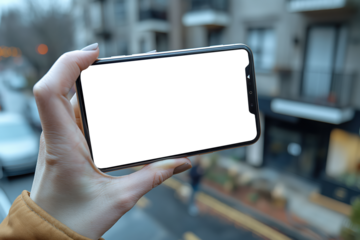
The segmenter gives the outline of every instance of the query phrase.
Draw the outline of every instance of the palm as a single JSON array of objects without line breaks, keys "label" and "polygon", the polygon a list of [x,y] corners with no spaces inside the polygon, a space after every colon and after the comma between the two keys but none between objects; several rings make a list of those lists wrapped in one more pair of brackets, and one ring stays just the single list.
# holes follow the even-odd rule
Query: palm
[{"label": "palm", "polygon": [[87,143],[81,131],[81,120],[76,95],[70,102],[66,97],[80,72],[86,68],[97,58],[98,50],[91,52],[79,51],[66,54],[59,59],[52,68],[34,88],[34,92],[39,110],[43,128],[43,132],[40,141],[40,147],[37,167],[30,197],[42,208],[61,222],[81,234],[91,238],[98,238],[104,233],[125,213],[135,204],[140,197],[176,172],[175,168],[184,165],[191,166],[189,159],[182,159],[163,161],[148,165],[139,171],[124,177],[112,177],[99,171],[93,163],[91,157]]}]

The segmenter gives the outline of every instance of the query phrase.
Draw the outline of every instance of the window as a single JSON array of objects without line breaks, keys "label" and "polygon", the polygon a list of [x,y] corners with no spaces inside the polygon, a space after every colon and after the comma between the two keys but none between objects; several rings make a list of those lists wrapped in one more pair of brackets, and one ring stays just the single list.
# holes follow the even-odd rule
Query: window
[{"label": "window", "polygon": [[319,179],[325,170],[329,141],[330,127],[320,122],[308,120],[293,122],[289,122],[267,117],[265,117],[264,146],[264,163],[267,167],[275,169],[283,173],[294,174],[305,178],[309,180],[314,180]]},{"label": "window", "polygon": [[268,71],[272,70],[274,65],[275,57],[275,34],[273,29],[265,28],[259,28],[257,29],[249,29],[248,34],[247,43],[253,52],[255,64],[255,69],[259,70]]},{"label": "window", "polygon": [[90,14],[91,26],[94,28],[101,28],[102,20],[101,21],[102,17],[101,6],[100,2],[92,2],[90,5]]},{"label": "window", "polygon": [[144,53],[147,52],[148,48],[147,50],[147,46],[146,41],[143,37],[140,41],[139,45],[140,53]]},{"label": "window", "polygon": [[311,26],[308,31],[307,44],[304,66],[302,95],[307,98],[311,98],[320,101],[324,101],[332,103],[336,102],[339,98],[341,94],[341,86],[345,86],[345,76],[341,74],[345,60],[345,56],[347,41],[347,30],[346,26],[330,25],[321,25],[317,26]]},{"label": "window", "polygon": [[128,46],[126,42],[124,41],[122,41],[118,43],[118,55],[127,55],[128,53]]},{"label": "window", "polygon": [[156,49],[159,52],[163,51],[167,51],[168,49],[168,35],[165,33],[155,33]]},{"label": "window", "polygon": [[200,10],[211,9],[221,11],[227,11],[228,9],[228,0],[192,0],[191,3],[190,8],[191,6],[191,10]]},{"label": "window", "polygon": [[115,18],[117,23],[122,23],[126,21],[126,1],[124,0],[116,0],[114,3]]},{"label": "window", "polygon": [[210,29],[212,30],[208,30],[208,45],[211,46],[223,44],[222,43],[223,29]]},{"label": "window", "polygon": [[139,3],[139,17],[140,21],[145,20],[153,19],[162,20],[166,20],[167,18],[167,1],[163,0],[140,0]]}]

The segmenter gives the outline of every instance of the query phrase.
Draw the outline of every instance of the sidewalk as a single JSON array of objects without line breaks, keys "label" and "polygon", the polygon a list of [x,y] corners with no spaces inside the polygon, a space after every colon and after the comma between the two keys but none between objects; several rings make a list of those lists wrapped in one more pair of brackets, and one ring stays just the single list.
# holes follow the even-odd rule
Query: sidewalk
[{"label": "sidewalk", "polygon": [[[162,184],[149,192],[139,200],[135,207],[121,218],[119,222],[113,227],[116,232],[124,231],[126,236],[124,239],[151,239],[156,236],[161,240],[160,236],[172,240],[175,236],[177,240],[231,240],[235,239],[258,240],[265,240],[260,236],[250,229],[230,223],[217,215],[201,214],[194,216],[189,215],[188,210],[188,204],[181,201],[177,196],[174,190],[178,189],[181,184],[177,179],[172,178],[167,180]],[[108,173],[117,176],[124,175],[133,172],[132,168]],[[116,234],[110,233],[114,230],[110,229],[109,233],[103,236],[108,240],[108,236],[112,236],[116,237]],[[290,239],[272,238],[278,240],[288,240]],[[155,231],[150,231],[152,227]],[[149,236],[146,238],[141,236]]]},{"label": "sidewalk", "polygon": [[[238,170],[243,171],[252,172],[254,177],[260,177],[272,182],[275,184],[281,184],[284,188],[285,195],[288,200],[288,211],[296,215],[304,220],[309,224],[318,228],[328,233],[328,234],[337,236],[340,232],[342,225],[347,217],[346,216],[311,202],[309,198],[311,194],[319,189],[319,186],[304,181],[294,176],[282,174],[274,170],[266,168],[255,169],[239,161]],[[225,166],[229,160],[223,159],[220,162]]]},{"label": "sidewalk", "polygon": [[[174,178],[170,178],[141,198],[133,209],[123,216],[117,224],[104,235],[105,240],[116,239],[117,232],[125,239],[168,239],[173,240],[175,235],[176,240],[231,240],[235,239],[258,240],[270,239],[273,240],[291,240],[286,237],[277,237],[276,232],[267,232],[270,236],[275,233],[276,236],[272,238],[265,238],[250,228],[244,228],[243,225],[235,225],[231,222],[225,221],[223,217],[216,216],[209,214],[200,214],[197,216],[192,216],[188,214],[188,204],[183,202],[177,197],[176,192],[184,184]],[[117,176],[131,173],[133,171],[129,169],[110,173]],[[204,194],[201,196],[202,202],[217,201]],[[255,220],[245,215],[246,221],[253,224]],[[211,206],[220,206],[226,204],[209,202]],[[234,211],[228,206],[222,206],[222,208],[227,208],[227,211]]]},{"label": "sidewalk", "polygon": [[288,201],[287,208],[288,212],[305,221],[309,225],[323,231],[332,236],[337,236],[340,232],[342,225],[348,217],[346,216],[311,202],[309,198],[312,193],[318,191],[318,186],[309,183],[293,176],[282,174],[274,170],[267,168],[254,168],[242,162],[237,162],[234,165],[234,160],[223,158],[219,163],[223,168],[238,172],[240,175],[245,173],[253,179],[264,179],[275,185],[282,185],[286,197]]},{"label": "sidewalk", "polygon": [[133,240],[139,239],[156,240],[179,240],[169,232],[152,218],[142,210],[136,206],[128,212],[107,232],[103,236],[104,239],[109,240],[116,240],[120,239]]},{"label": "sidewalk", "polygon": [[255,219],[269,227],[289,237],[290,239],[307,240],[309,239],[309,236],[305,235],[298,231],[294,228],[290,227],[283,223],[271,217],[266,215],[257,209],[253,209],[248,206],[229,196],[227,196],[210,187],[204,184],[201,188],[202,191],[219,200],[225,204]]},{"label": "sidewalk", "polygon": [[[150,216],[144,210],[144,200],[140,199],[136,205],[129,211],[110,229],[102,236],[106,240],[116,240],[120,239],[133,240],[141,239],[154,240],[179,240],[163,226]],[[117,176],[127,175],[134,171],[131,169],[126,169],[107,173],[110,175]]]}]

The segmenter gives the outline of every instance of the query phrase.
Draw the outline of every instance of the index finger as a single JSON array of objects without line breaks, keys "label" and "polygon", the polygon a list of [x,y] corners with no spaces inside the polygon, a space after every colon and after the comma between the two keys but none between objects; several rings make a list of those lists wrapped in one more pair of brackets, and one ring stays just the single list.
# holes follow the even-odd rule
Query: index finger
[{"label": "index finger", "polygon": [[96,43],[91,50],[68,52],[61,56],[55,63],[46,75],[33,87],[34,95],[37,103],[45,138],[47,138],[47,133],[60,132],[66,134],[67,130],[73,131],[73,129],[68,129],[72,122],[75,127],[75,117],[73,109],[70,103],[66,97],[68,93],[80,74],[81,71],[85,69],[97,59],[99,52],[98,46]]}]

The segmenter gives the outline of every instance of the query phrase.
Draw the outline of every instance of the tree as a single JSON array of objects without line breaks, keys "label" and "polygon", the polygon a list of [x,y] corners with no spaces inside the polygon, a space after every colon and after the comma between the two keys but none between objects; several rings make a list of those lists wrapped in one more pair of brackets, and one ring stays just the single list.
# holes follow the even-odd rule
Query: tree
[{"label": "tree", "polygon": [[[67,51],[72,50],[73,42],[73,19],[70,12],[61,7],[60,0],[56,1],[52,0],[45,8],[42,1],[34,1],[28,0],[23,9],[12,9],[2,15],[0,29],[0,45],[11,46],[16,47],[20,49],[24,58],[30,63],[35,70],[37,79],[40,79],[48,70],[60,55]],[[37,49],[40,44],[45,44],[48,48],[48,52],[42,55],[37,52]]]}]

